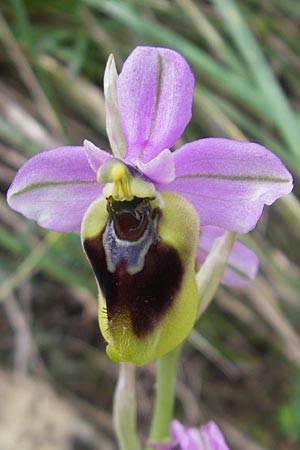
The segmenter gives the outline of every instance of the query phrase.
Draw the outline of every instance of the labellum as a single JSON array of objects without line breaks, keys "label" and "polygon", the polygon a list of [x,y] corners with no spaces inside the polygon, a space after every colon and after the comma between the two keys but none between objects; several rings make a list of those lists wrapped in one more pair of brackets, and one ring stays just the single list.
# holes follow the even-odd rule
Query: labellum
[{"label": "labellum", "polygon": [[159,202],[154,198],[133,196],[130,200],[116,200],[113,196],[103,197],[93,203],[88,210],[83,221],[82,232],[83,246],[93,269],[99,288],[99,320],[101,331],[108,344],[107,351],[109,357],[115,361],[130,361],[139,365],[146,363],[173,349],[185,338],[195,319],[197,308],[197,292],[194,271],[195,252],[199,233],[198,217],[190,203],[175,194],[163,193]]}]

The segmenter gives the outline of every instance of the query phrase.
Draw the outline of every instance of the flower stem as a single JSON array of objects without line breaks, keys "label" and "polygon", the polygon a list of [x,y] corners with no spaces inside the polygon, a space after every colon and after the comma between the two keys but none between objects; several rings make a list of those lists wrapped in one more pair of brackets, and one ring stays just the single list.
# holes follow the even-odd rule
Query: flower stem
[{"label": "flower stem", "polygon": [[140,450],[141,448],[136,431],[136,407],[135,384],[135,366],[129,363],[120,363],[120,368],[118,382],[115,391],[113,409],[113,420],[119,446],[119,450]]},{"label": "flower stem", "polygon": [[177,348],[157,360],[156,398],[155,399],[154,410],[149,439],[152,441],[160,441],[169,436],[169,425],[173,416],[173,412],[175,399],[176,375],[177,363],[180,353],[181,346],[178,346]]}]

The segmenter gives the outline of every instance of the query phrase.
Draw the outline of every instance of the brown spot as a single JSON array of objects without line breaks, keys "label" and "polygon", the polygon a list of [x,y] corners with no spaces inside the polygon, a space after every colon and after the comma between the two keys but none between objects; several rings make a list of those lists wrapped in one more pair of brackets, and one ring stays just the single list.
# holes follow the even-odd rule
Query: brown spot
[{"label": "brown spot", "polygon": [[102,239],[103,232],[97,236],[84,240],[84,247],[100,286],[103,295],[106,300],[108,318],[109,322],[120,313],[129,316],[134,334],[139,337],[145,336],[153,330],[158,322],[172,305],[180,287],[183,275],[183,267],[178,252],[172,247],[158,240],[150,246],[149,250],[145,257],[144,268],[138,273],[133,275],[127,274],[125,262],[121,261],[118,265],[114,274],[108,271]]}]

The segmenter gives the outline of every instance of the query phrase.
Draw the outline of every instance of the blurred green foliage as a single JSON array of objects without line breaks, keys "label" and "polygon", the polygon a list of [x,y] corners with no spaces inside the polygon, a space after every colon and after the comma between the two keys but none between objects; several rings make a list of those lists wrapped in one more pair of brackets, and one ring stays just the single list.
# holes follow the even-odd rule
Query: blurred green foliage
[{"label": "blurred green foliage", "polygon": [[300,374],[299,370],[295,370],[294,379],[292,384],[289,390],[289,401],[280,406],[277,412],[276,417],[280,433],[286,438],[291,440],[294,442],[300,442]]},{"label": "blurred green foliage", "polygon": [[[295,176],[295,193],[265,213],[256,231],[243,239],[260,257],[261,269],[257,282],[242,290],[219,290],[216,302],[202,319],[197,329],[198,336],[186,350],[197,357],[192,366],[185,360],[192,373],[198,370],[203,374],[204,391],[193,391],[193,395],[219,416],[234,421],[235,428],[242,429],[267,447],[282,450],[299,448],[300,410],[299,378],[294,368],[300,366],[299,324],[300,310],[300,235],[299,173],[300,165],[300,34],[300,4],[295,0],[210,0],[53,0],[45,2],[38,0],[11,0],[0,5],[0,180],[1,184],[0,269],[0,300],[7,302],[12,294],[17,296],[23,309],[22,288],[24,284],[32,289],[33,310],[38,312],[32,327],[33,337],[53,379],[79,395],[94,401],[93,390],[102,391],[97,385],[102,370],[109,371],[107,358],[97,351],[103,341],[91,337],[81,321],[61,306],[68,297],[72,298],[71,289],[96,297],[96,287],[90,270],[83,256],[78,236],[49,234],[7,209],[4,194],[16,170],[25,159],[41,150],[63,144],[79,144],[87,137],[103,148],[108,148],[103,104],[102,81],[106,58],[113,52],[119,69],[130,50],[138,45],[154,45],[172,47],[184,55],[191,65],[196,79],[193,118],[184,135],[186,141],[207,136],[225,136],[241,140],[248,139],[262,143],[280,156]],[[7,327],[9,317],[0,321],[0,332],[4,342],[11,335]],[[66,337],[83,345],[79,355],[68,347]],[[13,365],[4,347],[0,352],[3,365]],[[187,375],[183,380],[187,390],[194,380]],[[7,349],[13,354],[14,345],[12,340]],[[83,377],[82,386],[78,384],[77,377]],[[276,427],[273,419],[276,410]],[[205,358],[199,358],[198,350]]]}]

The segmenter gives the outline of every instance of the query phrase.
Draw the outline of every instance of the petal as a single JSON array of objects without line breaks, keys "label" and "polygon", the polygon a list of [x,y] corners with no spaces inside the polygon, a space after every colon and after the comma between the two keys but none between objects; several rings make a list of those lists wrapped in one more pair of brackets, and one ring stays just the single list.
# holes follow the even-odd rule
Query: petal
[{"label": "petal", "polygon": [[[239,242],[237,240],[235,243],[221,282],[225,285],[232,286],[242,286],[255,279],[258,268],[259,262],[257,257],[254,252]],[[211,249],[215,239],[223,235],[224,231],[217,227],[211,226],[202,226],[197,252],[197,262],[203,263]]]},{"label": "petal", "polygon": [[202,436],[205,443],[205,450],[230,450],[225,441],[224,437],[222,433],[216,424],[212,421],[211,421],[206,424],[202,425],[201,424],[200,430],[201,436]]},{"label": "petal", "polygon": [[8,192],[7,198],[10,207],[29,218],[37,221],[40,226],[56,231],[68,232],[80,229],[82,218],[90,203],[101,194],[102,188],[96,181],[95,173],[91,168],[86,158],[83,147],[63,147],[43,152],[29,159],[19,170]]},{"label": "petal", "polygon": [[166,190],[175,192],[184,197],[193,204],[199,215],[201,225],[215,225],[230,231],[241,233],[245,233],[253,229],[261,215],[264,204],[270,205],[277,199],[289,193],[293,186],[292,177],[280,160],[273,154],[261,145],[255,143],[241,142],[228,139],[216,138],[208,138],[186,144],[173,154],[176,177],[174,181],[168,185],[158,187],[160,191]]},{"label": "petal", "polygon": [[87,160],[91,167],[93,171],[97,174],[98,170],[105,160],[112,158],[110,154],[102,150],[96,146],[91,142],[85,139],[84,144],[84,152]]},{"label": "petal", "polygon": [[165,149],[157,156],[153,159],[148,162],[149,163],[144,163],[138,160],[136,161],[136,165],[141,172],[153,181],[159,183],[169,183],[174,180],[175,176],[175,169],[172,152],[169,149]]},{"label": "petal", "polygon": [[121,125],[120,120],[118,109],[117,100],[117,96],[116,81],[118,77],[117,71],[115,63],[114,56],[111,54],[108,59],[105,70],[103,83],[104,85],[105,107],[106,111],[106,129],[110,144],[112,152],[115,157],[123,158],[125,154],[126,148],[126,144]]},{"label": "petal", "polygon": [[189,66],[184,58],[176,52],[170,49],[150,47],[137,47],[129,56],[125,62],[117,81],[117,91],[120,120],[127,144],[126,158],[141,159],[144,163],[154,158],[161,150],[171,147],[182,134],[191,117],[191,110],[194,82],[194,78]]},{"label": "petal", "polygon": [[183,426],[180,422],[176,420],[171,421],[170,429],[172,440],[176,442],[180,450],[206,450],[203,446],[203,441],[199,429],[193,428],[187,428]]}]

